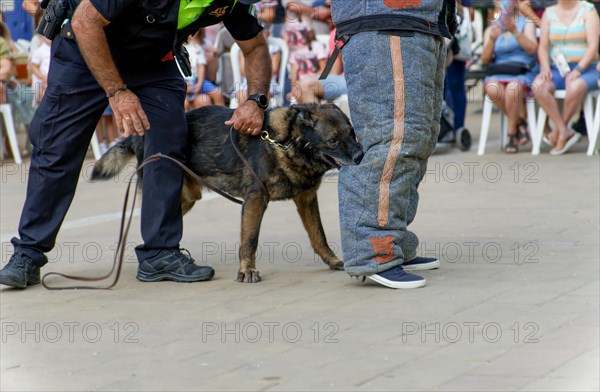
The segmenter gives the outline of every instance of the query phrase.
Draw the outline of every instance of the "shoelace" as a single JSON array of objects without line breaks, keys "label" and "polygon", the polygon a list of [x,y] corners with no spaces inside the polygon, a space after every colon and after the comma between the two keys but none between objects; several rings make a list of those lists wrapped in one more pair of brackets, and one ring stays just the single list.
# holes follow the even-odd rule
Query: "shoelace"
[{"label": "shoelace", "polygon": [[179,251],[175,251],[176,256],[183,260],[187,263],[192,263],[192,265],[195,261],[188,250],[184,248],[180,248]]}]

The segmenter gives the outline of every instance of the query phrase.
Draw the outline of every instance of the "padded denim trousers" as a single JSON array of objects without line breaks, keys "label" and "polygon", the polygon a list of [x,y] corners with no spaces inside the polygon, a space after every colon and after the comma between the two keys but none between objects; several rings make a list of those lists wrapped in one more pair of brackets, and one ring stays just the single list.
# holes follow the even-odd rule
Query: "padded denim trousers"
[{"label": "padded denim trousers", "polygon": [[350,112],[357,136],[366,154],[359,166],[342,166],[339,177],[340,222],[345,270],[351,275],[369,275],[386,270],[416,257],[418,237],[406,228],[415,218],[419,197],[417,188],[425,173],[428,158],[434,151],[439,129],[443,91],[445,47],[440,37],[418,33],[400,33],[393,35],[377,32],[365,32],[354,35],[342,50],[348,89]]}]

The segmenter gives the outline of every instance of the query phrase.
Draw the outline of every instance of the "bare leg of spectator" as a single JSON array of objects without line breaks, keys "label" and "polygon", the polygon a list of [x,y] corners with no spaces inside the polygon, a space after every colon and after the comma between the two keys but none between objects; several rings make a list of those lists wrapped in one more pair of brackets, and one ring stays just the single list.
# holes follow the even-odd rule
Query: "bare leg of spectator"
[{"label": "bare leg of spectator", "polygon": [[214,90],[209,92],[208,95],[212,101],[214,105],[217,105],[224,106],[224,99],[222,94],[218,88]]},{"label": "bare leg of spectator", "polygon": [[508,125],[509,133],[513,130],[516,134],[520,119],[520,114],[525,94],[521,85],[517,82],[510,82],[507,86],[506,90],[505,99],[506,111],[508,119]]},{"label": "bare leg of spectator", "polygon": [[574,114],[578,113],[581,107],[584,98],[587,93],[587,86],[585,82],[581,79],[577,79],[568,84],[566,91],[566,98],[564,102],[563,115],[563,120],[565,124],[568,124]]},{"label": "bare leg of spectator", "polygon": [[551,82],[542,80],[541,78],[537,78],[534,84],[538,86],[538,90],[535,95],[535,97],[539,104],[547,114],[550,119],[556,124],[557,129],[549,134],[548,137],[553,144],[557,145],[559,139],[563,139],[562,143],[556,148],[561,149],[564,145],[564,143],[568,137],[569,132],[560,112],[557,101],[554,97],[555,85]]},{"label": "bare leg of spectator", "polygon": [[198,94],[196,98],[194,99],[193,106],[195,108],[201,108],[199,107],[209,106],[213,104],[212,100],[210,96],[206,94]]},{"label": "bare leg of spectator", "polygon": [[494,81],[490,81],[484,85],[484,91],[489,98],[498,108],[503,114],[508,115],[505,100],[506,102],[507,91],[506,87],[503,83],[499,83]]}]

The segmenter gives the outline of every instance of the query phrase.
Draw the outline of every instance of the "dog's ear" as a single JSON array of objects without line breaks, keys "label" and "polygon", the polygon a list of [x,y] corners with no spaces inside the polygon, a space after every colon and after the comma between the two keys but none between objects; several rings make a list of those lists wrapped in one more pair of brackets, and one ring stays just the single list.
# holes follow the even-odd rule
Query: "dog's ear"
[{"label": "dog's ear", "polygon": [[346,115],[343,111],[337,104],[333,103],[325,103],[320,106],[321,110],[322,109],[328,110],[327,109],[336,111],[336,112],[340,113],[346,117],[347,117]]},{"label": "dog's ear", "polygon": [[310,107],[304,107],[299,105],[295,107],[298,111],[297,122],[298,125],[304,126],[312,128],[316,125],[316,120],[314,114],[314,108]]},{"label": "dog's ear", "polygon": [[333,103],[325,103],[320,105],[320,107],[323,109],[334,109],[340,111],[342,110],[335,104]]}]

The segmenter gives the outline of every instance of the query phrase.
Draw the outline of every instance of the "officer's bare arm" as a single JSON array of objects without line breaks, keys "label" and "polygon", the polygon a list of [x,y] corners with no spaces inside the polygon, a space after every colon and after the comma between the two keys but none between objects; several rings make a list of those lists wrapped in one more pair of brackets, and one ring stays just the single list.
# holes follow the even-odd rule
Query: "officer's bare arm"
[{"label": "officer's bare arm", "polygon": [[271,59],[269,53],[268,44],[262,32],[255,37],[249,40],[243,41],[236,41],[242,51],[245,59],[245,69],[248,82],[248,95],[258,93],[267,94],[269,90],[269,86],[272,73]]},{"label": "officer's bare arm", "polygon": [[123,85],[123,81],[118,71],[110,52],[104,29],[110,22],[101,15],[89,0],[82,0],[75,12],[72,19],[72,27],[76,37],[79,48],[90,70],[102,88],[108,93],[113,92]]},{"label": "officer's bare arm", "polygon": [[[248,91],[249,95],[259,93],[268,94],[272,70],[271,65],[271,61],[266,40],[263,34],[259,33],[255,38],[244,41],[237,41],[245,57],[245,69],[248,82]],[[236,109],[230,120],[226,121],[224,125],[232,125],[239,131],[256,136],[260,133],[263,125],[264,111],[258,107],[254,101],[247,100]]]}]

